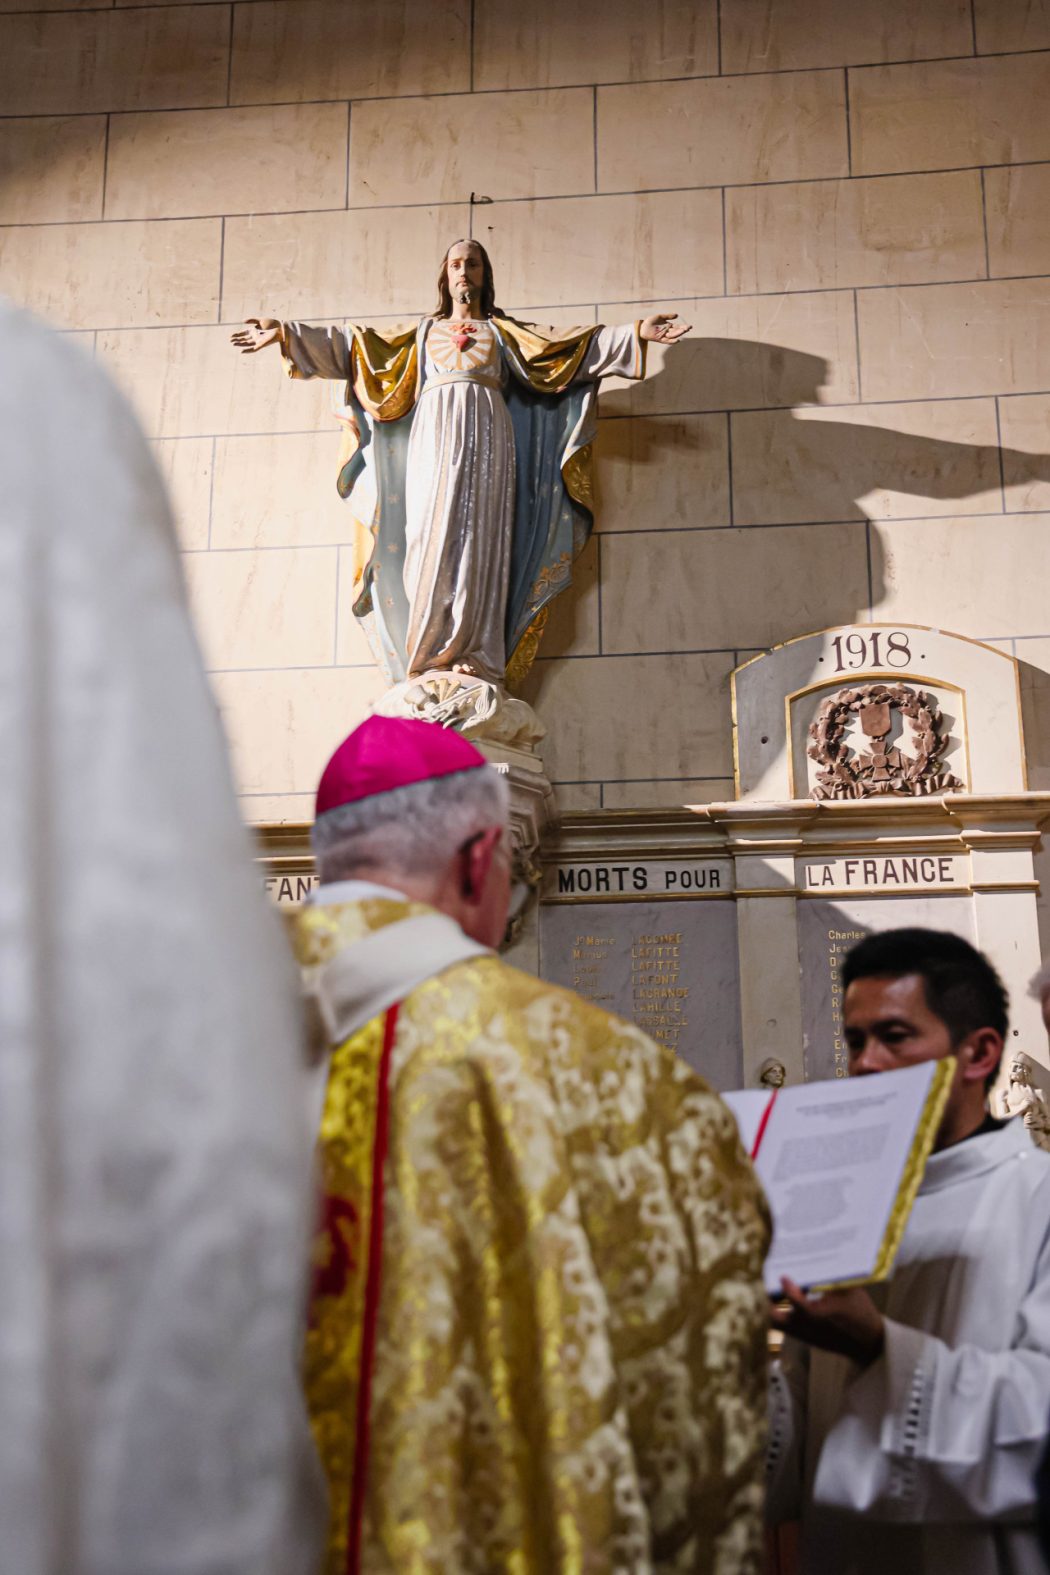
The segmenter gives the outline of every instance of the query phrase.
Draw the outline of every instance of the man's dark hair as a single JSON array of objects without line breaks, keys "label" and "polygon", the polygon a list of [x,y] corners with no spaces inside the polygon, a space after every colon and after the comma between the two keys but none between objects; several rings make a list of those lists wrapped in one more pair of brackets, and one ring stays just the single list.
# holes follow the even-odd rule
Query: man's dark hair
[{"label": "man's dark hair", "polygon": [[440,318],[451,317],[453,303],[447,277],[447,264],[450,251],[457,245],[469,245],[479,253],[484,268],[480,296],[480,316],[487,319],[493,315],[495,304],[494,273],[488,253],[478,240],[471,238],[452,242],[442,261],[437,281],[438,301],[433,315]]},{"label": "man's dark hair", "polygon": [[1006,1040],[1009,1025],[1007,992],[995,968],[982,953],[964,939],[948,932],[916,927],[896,929],[867,936],[848,952],[840,969],[844,991],[857,979],[872,977],[896,977],[912,974],[922,976],[927,1007],[947,1025],[953,1047],[980,1028],[992,1027]]}]

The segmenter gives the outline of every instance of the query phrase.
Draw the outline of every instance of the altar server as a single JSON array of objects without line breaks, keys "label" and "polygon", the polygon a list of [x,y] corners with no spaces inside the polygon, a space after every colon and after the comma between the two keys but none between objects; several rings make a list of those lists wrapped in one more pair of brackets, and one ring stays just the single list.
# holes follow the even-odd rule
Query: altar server
[{"label": "altar server", "polygon": [[309,1136],[303,1113],[294,973],[263,900],[235,808],[223,740],[190,625],[171,520],[153,460],[126,403],[82,350],[0,302],[4,373],[0,385],[0,813],[5,845],[0,907],[0,1569],[7,1575],[314,1575],[324,1531],[324,1494],[300,1394],[296,1356],[306,1291],[303,1243],[310,1215]]},{"label": "altar server", "polygon": [[372,717],[337,749],[320,782],[314,838],[322,884],[300,922],[299,955],[332,1050],[319,1126],[325,1209],[307,1345],[306,1384],[315,1432],[328,1473],[333,1512],[327,1575],[367,1572],[704,1572],[735,1575],[759,1570],[766,1313],[760,1272],[768,1234],[765,1205],[727,1109],[697,1076],[637,1030],[573,995],[506,966],[495,953],[506,924],[511,867],[505,783],[468,741],[429,722]]},{"label": "altar server", "polygon": [[845,1034],[852,1075],[866,1075],[952,1054],[958,1063],[943,1122],[888,1286],[809,1296],[787,1281],[791,1309],[775,1318],[788,1333],[783,1369],[775,1376],[770,1450],[772,1519],[802,1518],[803,1568],[810,1575],[1044,1575],[1034,1528],[1035,1476],[1050,1419],[1050,1156],[1035,1148],[1021,1120],[999,1121],[987,1113],[986,1090],[996,1073],[1008,1028],[1006,991],[987,959],[955,935],[912,928],[868,936],[849,953],[843,966]]}]

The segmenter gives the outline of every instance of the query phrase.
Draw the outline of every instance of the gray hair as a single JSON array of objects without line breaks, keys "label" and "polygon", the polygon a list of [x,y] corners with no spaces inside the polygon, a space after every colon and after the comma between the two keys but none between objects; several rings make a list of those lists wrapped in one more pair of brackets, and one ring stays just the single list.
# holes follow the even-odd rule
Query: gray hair
[{"label": "gray hair", "polygon": [[1041,1002],[1050,990],[1050,961],[1044,963],[1038,971],[1032,978],[1029,984],[1028,993],[1030,997]]},{"label": "gray hair", "polygon": [[317,819],[312,830],[312,843],[322,883],[362,877],[377,871],[409,875],[435,875],[444,869],[466,841],[487,828],[508,826],[509,796],[506,780],[490,766],[471,768],[391,790],[326,812]]}]

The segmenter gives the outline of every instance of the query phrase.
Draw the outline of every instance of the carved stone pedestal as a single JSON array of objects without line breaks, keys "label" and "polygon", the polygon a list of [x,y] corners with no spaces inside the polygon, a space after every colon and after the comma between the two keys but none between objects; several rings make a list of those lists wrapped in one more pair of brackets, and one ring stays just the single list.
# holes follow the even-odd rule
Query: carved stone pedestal
[{"label": "carved stone pedestal", "polygon": [[553,793],[537,748],[546,731],[528,703],[510,695],[500,686],[470,674],[434,670],[394,686],[375,705],[376,714],[423,719],[453,728],[474,743],[509,783],[511,802],[511,833],[515,856],[516,887],[522,887],[521,902],[539,881],[536,857],[542,835],[553,817]]}]

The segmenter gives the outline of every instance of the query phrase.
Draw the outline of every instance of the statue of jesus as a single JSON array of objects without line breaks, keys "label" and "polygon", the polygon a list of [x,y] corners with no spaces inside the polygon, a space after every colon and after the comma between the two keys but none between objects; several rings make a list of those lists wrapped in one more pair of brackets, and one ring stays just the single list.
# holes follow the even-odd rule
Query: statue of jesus
[{"label": "statue of jesus", "polygon": [[453,243],[440,265],[437,309],[409,331],[387,338],[365,326],[319,328],[270,318],[252,318],[231,339],[245,354],[278,344],[289,376],[333,378],[346,384],[341,416],[346,432],[337,489],[351,504],[357,534],[353,606],[391,683],[429,673],[455,671],[497,686],[522,675],[534,653],[551,598],[567,587],[592,523],[591,447],[595,429],[597,383],[604,376],[644,377],[646,341],[674,342],[689,330],[668,313],[619,327],[590,326],[557,336],[502,315],[496,305],[491,261],[479,241]]}]

